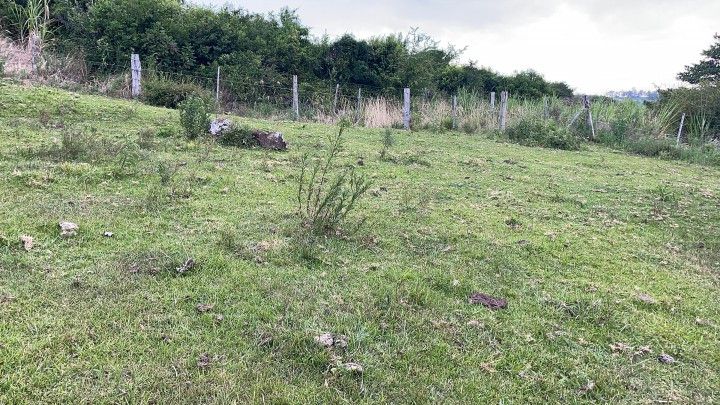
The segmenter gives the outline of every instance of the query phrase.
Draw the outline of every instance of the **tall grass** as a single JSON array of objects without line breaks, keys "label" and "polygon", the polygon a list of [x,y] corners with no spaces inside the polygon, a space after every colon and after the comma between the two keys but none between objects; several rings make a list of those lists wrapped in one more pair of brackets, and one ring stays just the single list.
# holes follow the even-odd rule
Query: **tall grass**
[{"label": "tall grass", "polygon": [[17,3],[13,3],[12,11],[15,25],[18,31],[19,37],[22,43],[33,40],[38,41],[35,45],[41,47],[47,38],[50,31],[50,10],[48,0],[28,0],[24,6]]}]

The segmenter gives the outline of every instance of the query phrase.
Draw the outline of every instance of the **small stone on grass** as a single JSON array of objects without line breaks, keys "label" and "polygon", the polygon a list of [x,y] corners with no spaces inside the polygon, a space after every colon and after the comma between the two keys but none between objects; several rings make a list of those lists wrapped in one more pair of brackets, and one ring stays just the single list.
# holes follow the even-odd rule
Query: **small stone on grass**
[{"label": "small stone on grass", "polygon": [[658,358],[659,361],[664,364],[673,364],[676,362],[674,358],[671,356],[665,353],[662,353]]},{"label": "small stone on grass", "polygon": [[20,237],[21,244],[22,242],[23,248],[27,251],[31,251],[34,246],[34,238],[30,236],[24,235]]},{"label": "small stone on grass", "polygon": [[469,304],[479,304],[484,306],[492,310],[507,309],[508,305],[508,301],[502,298],[493,297],[489,295],[482,293],[472,293],[469,298]]},{"label": "small stone on grass", "polygon": [[319,335],[314,338],[315,342],[319,345],[326,348],[346,348],[348,343],[348,339],[346,336],[337,334],[329,333],[324,333]]},{"label": "small stone on grass", "polygon": [[78,230],[79,230],[79,226],[77,224],[70,222],[69,222],[64,221],[59,223],[59,226],[61,231],[60,235],[63,237],[71,237],[76,235]]},{"label": "small stone on grass", "polygon": [[657,303],[657,300],[648,294],[642,293],[637,295],[637,299],[642,302],[649,305],[653,305]]}]

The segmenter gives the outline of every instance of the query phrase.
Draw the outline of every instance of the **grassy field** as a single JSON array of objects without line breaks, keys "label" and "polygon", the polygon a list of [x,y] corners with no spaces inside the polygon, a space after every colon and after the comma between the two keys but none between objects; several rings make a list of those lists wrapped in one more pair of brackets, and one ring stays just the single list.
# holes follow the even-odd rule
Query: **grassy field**
[{"label": "grassy field", "polygon": [[[241,120],[258,128],[282,130],[290,143],[289,153],[235,149],[182,139],[176,112],[138,104],[0,82],[0,313],[0,403],[293,403],[634,402],[676,402],[709,403],[720,401],[720,169],[637,157],[592,146],[575,153],[523,147],[456,133],[395,132],[394,162],[379,160],[382,130],[349,129],[341,159],[371,177],[374,185],[352,217],[368,219],[358,233],[328,238],[307,251],[296,242],[299,227],[295,200],[301,154],[322,148],[337,128],[313,124]],[[94,153],[69,154],[59,147],[64,132],[92,141]],[[508,309],[493,311],[467,301],[474,291],[508,299]],[[313,339],[324,331],[347,336],[347,349],[324,349]],[[77,236],[60,238],[59,221],[79,224]],[[362,365],[362,374],[335,367],[347,361]],[[192,257],[197,266],[181,276],[175,270]],[[34,238],[34,247],[27,252],[19,241],[24,234]],[[663,353],[673,357],[672,364],[658,361]]]}]

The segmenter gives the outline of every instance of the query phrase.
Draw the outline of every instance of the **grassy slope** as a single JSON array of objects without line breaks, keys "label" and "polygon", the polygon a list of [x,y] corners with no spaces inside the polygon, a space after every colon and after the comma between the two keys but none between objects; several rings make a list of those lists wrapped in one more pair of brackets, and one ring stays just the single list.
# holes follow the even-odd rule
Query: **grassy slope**
[{"label": "grassy slope", "polygon": [[[351,239],[327,239],[312,260],[302,259],[290,237],[296,227],[294,196],[300,154],[317,148],[335,128],[309,124],[250,121],[255,126],[283,130],[293,147],[289,154],[206,147],[177,138],[160,139],[131,175],[113,176],[114,161],[60,163],[28,154],[26,149],[49,144],[61,134],[56,125],[95,127],[100,137],[135,139],[142,128],[177,127],[175,112],[131,103],[0,83],[0,234],[7,241],[0,248],[0,403],[39,401],[58,402],[192,402],[265,401],[278,402],[375,401],[400,402],[501,400],[512,402],[552,400],[643,401],[663,400],[712,401],[720,390],[719,310],[720,212],[720,171],[712,168],[629,156],[599,149],[573,153],[526,148],[458,134],[398,133],[394,155],[422,158],[431,166],[380,162],[380,130],[350,129],[343,161],[366,160],[362,170],[374,178],[375,192],[364,201],[358,214],[368,216],[370,223]],[[342,333],[350,338],[345,360],[362,363],[364,376],[326,373],[329,355],[312,341],[322,331]],[[189,196],[170,198],[157,210],[147,204],[148,195],[162,195],[156,168],[159,162],[186,162],[175,177],[176,188],[192,190]],[[158,251],[171,266],[192,255],[201,266],[183,278],[128,269]],[[494,312],[467,303],[467,296],[475,290],[509,298],[509,310]],[[74,221],[82,227],[78,237],[68,240],[58,238],[57,222]],[[634,357],[631,352],[614,354],[608,345],[651,346],[652,354]],[[16,241],[21,234],[34,235],[37,247],[26,254]],[[662,351],[673,355],[678,363],[666,366],[656,360]],[[209,368],[198,368],[197,361],[204,352],[214,359]],[[195,307],[200,303],[214,304],[214,310],[200,315]],[[636,298],[642,292],[658,301],[647,305]],[[596,386],[586,393],[578,392],[590,379]],[[514,229],[505,223],[512,218],[522,225]],[[115,232],[115,238],[102,238],[103,231]]]}]

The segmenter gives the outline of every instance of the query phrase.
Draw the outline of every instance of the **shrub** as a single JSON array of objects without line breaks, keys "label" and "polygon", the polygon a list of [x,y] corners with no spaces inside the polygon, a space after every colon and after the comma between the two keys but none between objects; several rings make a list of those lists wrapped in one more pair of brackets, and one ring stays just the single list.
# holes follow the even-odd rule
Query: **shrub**
[{"label": "shrub", "polygon": [[641,139],[626,141],[623,145],[625,149],[633,153],[651,157],[671,158],[676,159],[680,157],[680,149],[675,146],[674,142],[668,139],[639,138]]},{"label": "shrub", "polygon": [[195,96],[191,96],[179,105],[180,113],[180,121],[185,133],[186,137],[190,139],[195,139],[200,136],[206,135],[209,131],[210,121],[210,114],[211,110],[208,102],[203,98]]},{"label": "shrub", "polygon": [[219,140],[220,144],[224,146],[229,146],[245,148],[253,148],[259,145],[253,134],[253,130],[249,126],[232,124],[228,129],[222,131]]},{"label": "shrub", "polygon": [[380,152],[380,159],[383,161],[387,160],[389,156],[390,148],[395,145],[395,140],[393,136],[392,130],[386,129],[383,136],[382,141],[383,146]]},{"label": "shrub", "polygon": [[63,131],[61,135],[60,144],[50,149],[49,154],[59,160],[64,161],[73,161],[90,160],[94,158],[96,154],[97,144],[95,136],[91,136],[80,130],[67,129]]},{"label": "shrub", "polygon": [[161,127],[157,132],[157,137],[162,138],[172,138],[176,136],[176,129],[172,127],[166,126],[165,127]]},{"label": "shrub", "polygon": [[478,124],[475,122],[469,121],[465,121],[461,124],[461,128],[464,133],[469,134],[473,134],[477,132],[479,128]]},{"label": "shrub", "polygon": [[138,137],[136,142],[138,146],[142,149],[150,150],[155,147],[155,141],[156,131],[150,128],[146,128],[139,131],[138,133]]},{"label": "shrub", "polygon": [[196,84],[185,82],[177,82],[161,79],[150,80],[143,84],[142,101],[151,105],[175,109],[186,100],[192,96],[206,99],[210,99],[210,94],[204,89]]},{"label": "shrub", "polygon": [[580,146],[580,142],[578,138],[572,135],[568,128],[561,126],[554,121],[528,118],[523,118],[509,127],[507,130],[507,137],[513,142],[528,146],[539,146],[549,148],[568,150],[578,150]]},{"label": "shrub", "polygon": [[[310,230],[314,235],[324,235],[339,231],[340,226],[354,208],[359,200],[368,190],[371,184],[365,176],[357,172],[353,165],[339,170],[333,168],[334,164],[342,145],[342,137],[347,123],[342,123],[338,135],[331,139],[331,146],[325,157],[310,160],[307,154],[303,156],[301,173],[298,186],[297,199],[300,214],[303,220],[303,228]],[[356,231],[363,223],[362,221],[355,227]]]}]

